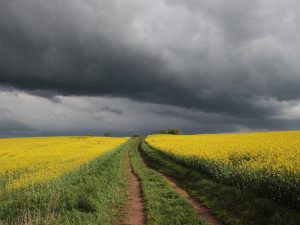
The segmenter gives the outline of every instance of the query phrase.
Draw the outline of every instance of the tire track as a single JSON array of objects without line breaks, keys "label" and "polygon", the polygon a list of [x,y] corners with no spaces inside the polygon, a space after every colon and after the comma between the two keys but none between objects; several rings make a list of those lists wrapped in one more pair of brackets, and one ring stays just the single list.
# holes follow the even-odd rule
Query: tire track
[{"label": "tire track", "polygon": [[137,176],[134,174],[131,163],[130,164],[129,152],[134,142],[128,147],[127,152],[127,162],[128,168],[127,173],[129,177],[129,181],[131,185],[129,189],[129,195],[130,200],[125,207],[124,212],[125,210],[126,214],[123,218],[121,222],[117,224],[145,225],[146,223],[145,209],[143,201],[143,196],[141,183]]},{"label": "tire track", "polygon": [[137,148],[138,153],[140,158],[147,168],[156,170],[159,174],[162,177],[172,186],[174,190],[183,195],[193,206],[195,210],[208,224],[213,225],[225,225],[225,223],[224,223],[217,218],[211,211],[209,208],[208,208],[201,202],[196,198],[192,196],[186,191],[180,187],[177,182],[163,174],[159,172],[155,169],[150,167],[144,160],[141,156],[139,152],[140,148],[140,143]]}]

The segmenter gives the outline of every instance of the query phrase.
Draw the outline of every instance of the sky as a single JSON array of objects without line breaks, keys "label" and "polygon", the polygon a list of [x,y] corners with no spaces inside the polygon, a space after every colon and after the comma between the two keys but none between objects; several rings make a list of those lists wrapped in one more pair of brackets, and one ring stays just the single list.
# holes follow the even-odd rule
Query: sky
[{"label": "sky", "polygon": [[155,0],[148,1],[131,0],[0,0],[0,137],[79,135],[93,134],[102,136],[107,131],[113,136],[129,136],[137,132],[146,135],[159,132],[163,128],[180,127],[184,134],[211,133],[230,133],[287,130],[300,130],[300,2],[296,0]]}]

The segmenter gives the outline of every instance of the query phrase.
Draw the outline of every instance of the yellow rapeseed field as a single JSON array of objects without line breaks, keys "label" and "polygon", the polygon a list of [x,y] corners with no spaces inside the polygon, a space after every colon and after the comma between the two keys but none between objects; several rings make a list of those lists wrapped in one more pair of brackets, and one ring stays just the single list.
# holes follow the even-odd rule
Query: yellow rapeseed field
[{"label": "yellow rapeseed field", "polygon": [[0,139],[0,176],[8,178],[7,189],[23,187],[33,184],[37,182],[44,183],[60,176],[65,173],[77,168],[82,164],[87,163],[94,158],[120,145],[130,138],[95,137],[39,137],[37,138],[16,138]]},{"label": "yellow rapeseed field", "polygon": [[161,150],[185,157],[194,156],[212,161],[223,163],[230,164],[237,168],[247,168],[255,171],[260,170],[268,171],[270,173],[275,173],[280,176],[290,175],[294,177],[299,181],[300,165],[300,131],[287,131],[285,132],[261,132],[253,133],[231,134],[214,134],[192,135],[151,135],[146,138],[147,143],[156,148]]}]

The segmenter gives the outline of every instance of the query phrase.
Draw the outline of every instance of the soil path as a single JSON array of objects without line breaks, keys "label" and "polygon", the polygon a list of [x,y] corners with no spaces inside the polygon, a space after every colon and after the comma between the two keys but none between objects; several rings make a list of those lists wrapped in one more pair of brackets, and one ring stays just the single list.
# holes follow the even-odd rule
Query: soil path
[{"label": "soil path", "polygon": [[145,208],[143,202],[143,196],[142,192],[141,183],[137,177],[134,173],[132,167],[130,163],[129,154],[128,154],[131,148],[132,148],[132,144],[128,147],[127,154],[127,160],[128,168],[127,173],[129,176],[129,181],[131,184],[130,189],[129,187],[130,200],[127,204],[125,208],[125,212],[127,212],[127,213],[119,224],[144,225],[146,224],[145,219]]},{"label": "soil path", "polygon": [[[163,174],[157,171],[160,175],[162,177],[172,186],[174,190],[175,190],[184,196],[193,206],[195,210],[208,224],[213,225],[225,225],[225,223],[224,223],[217,218],[216,217],[211,211],[210,209],[209,209],[201,202],[196,198],[192,196],[186,191],[179,186],[177,182]],[[143,162],[147,168],[151,169],[155,169],[153,168],[151,168],[143,159],[139,153],[139,155],[140,157]],[[139,145],[137,150],[139,151],[140,145]]]}]

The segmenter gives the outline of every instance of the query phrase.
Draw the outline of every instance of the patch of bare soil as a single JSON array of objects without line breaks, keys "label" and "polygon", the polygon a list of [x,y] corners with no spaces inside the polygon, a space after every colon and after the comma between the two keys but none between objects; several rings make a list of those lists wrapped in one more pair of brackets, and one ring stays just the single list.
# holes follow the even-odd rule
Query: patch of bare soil
[{"label": "patch of bare soil", "polygon": [[[128,168],[127,173],[130,179],[129,181],[131,185],[129,189],[130,200],[127,204],[124,210],[127,213],[119,224],[143,225],[146,224],[145,218],[145,208],[143,202],[143,196],[142,192],[141,183],[137,177],[134,173],[129,159],[128,152],[127,153],[127,158]],[[131,147],[131,145],[128,150],[129,151]]]}]

